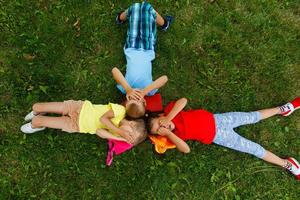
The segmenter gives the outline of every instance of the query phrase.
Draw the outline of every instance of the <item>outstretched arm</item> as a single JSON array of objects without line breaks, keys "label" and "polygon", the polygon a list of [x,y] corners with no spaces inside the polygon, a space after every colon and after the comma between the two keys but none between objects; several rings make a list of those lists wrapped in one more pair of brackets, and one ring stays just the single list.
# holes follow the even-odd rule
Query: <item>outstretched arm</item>
[{"label": "outstretched arm", "polygon": [[113,77],[117,83],[121,85],[124,88],[126,92],[126,97],[128,101],[130,97],[134,99],[139,100],[142,98],[141,93],[141,91],[137,89],[133,89],[128,83],[123,75],[117,67],[114,67],[112,70]]},{"label": "outstretched arm", "polygon": [[128,141],[124,138],[120,137],[118,137],[112,134],[108,131],[104,129],[97,129],[96,134],[100,137],[104,139],[112,139],[120,141],[124,141],[126,142]]},{"label": "outstretched arm", "polygon": [[106,127],[119,135],[124,138],[130,143],[133,143],[135,139],[133,134],[132,133],[121,129],[117,127],[113,124],[111,120],[114,116],[114,112],[112,110],[108,110],[104,115],[100,117],[100,122],[104,124]]},{"label": "outstretched arm", "polygon": [[158,89],[165,85],[168,80],[168,77],[165,75],[162,76],[157,79],[152,83],[142,90],[142,93],[143,97],[153,90],[156,89]]},{"label": "outstretched arm", "polygon": [[190,151],[190,149],[187,143],[177,136],[172,132],[170,130],[163,127],[160,127],[158,130],[158,134],[161,135],[166,136],[171,142],[172,140],[172,143],[176,145],[176,148],[180,151],[184,153],[189,153]]}]

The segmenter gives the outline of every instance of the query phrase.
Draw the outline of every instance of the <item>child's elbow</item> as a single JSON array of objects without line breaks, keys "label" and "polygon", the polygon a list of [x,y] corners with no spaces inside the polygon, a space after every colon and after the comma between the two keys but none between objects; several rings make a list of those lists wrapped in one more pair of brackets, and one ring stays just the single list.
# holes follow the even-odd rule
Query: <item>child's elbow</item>
[{"label": "child's elbow", "polygon": [[180,149],[181,152],[186,154],[189,153],[190,153],[190,149],[189,146],[187,146]]},{"label": "child's elbow", "polygon": [[180,100],[182,104],[187,104],[187,98],[181,98]]},{"label": "child's elbow", "polygon": [[101,116],[99,120],[103,125],[105,123],[105,119],[107,119],[103,116],[102,117]]},{"label": "child's elbow", "polygon": [[190,148],[188,148],[184,150],[183,153],[187,154],[190,153]]},{"label": "child's elbow", "polygon": [[163,75],[162,78],[164,84],[168,81],[168,77],[165,75]]},{"label": "child's elbow", "polygon": [[115,74],[118,70],[118,68],[116,67],[114,67],[111,72],[113,73],[111,74]]}]

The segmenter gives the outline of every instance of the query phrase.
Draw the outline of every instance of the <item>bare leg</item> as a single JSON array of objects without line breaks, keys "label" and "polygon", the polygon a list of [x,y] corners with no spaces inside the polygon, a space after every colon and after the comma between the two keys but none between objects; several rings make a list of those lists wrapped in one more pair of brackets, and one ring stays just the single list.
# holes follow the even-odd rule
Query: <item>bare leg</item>
[{"label": "bare leg", "polygon": [[37,116],[32,119],[32,128],[39,128],[44,127],[56,129],[64,129],[68,124],[70,122],[70,118],[65,116],[61,117],[55,117],[41,116]]},{"label": "bare leg", "polygon": [[163,17],[156,11],[156,22],[159,26],[163,26],[165,21]]},{"label": "bare leg", "polygon": [[38,114],[39,113],[50,113],[63,114],[64,103],[62,102],[48,102],[44,103],[35,103],[32,108],[33,111]]},{"label": "bare leg", "polygon": [[281,158],[269,151],[266,151],[266,153],[264,157],[262,159],[268,162],[282,167],[284,166],[286,162],[285,159],[283,159]]},{"label": "bare leg", "polygon": [[275,107],[277,108],[272,108],[260,110],[257,112],[260,112],[261,116],[262,121],[264,119],[266,119],[273,116],[281,113],[280,109],[278,108],[280,107]]}]

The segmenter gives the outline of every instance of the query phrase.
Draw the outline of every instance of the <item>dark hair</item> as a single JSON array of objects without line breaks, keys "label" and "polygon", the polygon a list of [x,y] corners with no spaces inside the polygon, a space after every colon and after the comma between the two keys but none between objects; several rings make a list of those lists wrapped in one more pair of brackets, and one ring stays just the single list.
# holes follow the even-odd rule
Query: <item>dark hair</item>
[{"label": "dark hair", "polygon": [[165,114],[162,112],[149,112],[151,113],[146,113],[144,117],[144,119],[146,123],[146,129],[148,133],[151,133],[151,123],[153,119],[159,117],[161,113],[162,114]]}]

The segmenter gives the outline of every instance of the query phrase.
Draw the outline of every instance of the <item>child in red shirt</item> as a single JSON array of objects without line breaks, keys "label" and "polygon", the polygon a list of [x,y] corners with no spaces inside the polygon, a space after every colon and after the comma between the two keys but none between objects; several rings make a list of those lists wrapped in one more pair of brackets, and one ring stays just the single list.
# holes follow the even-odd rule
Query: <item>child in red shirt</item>
[{"label": "child in red shirt", "polygon": [[239,151],[251,154],[266,161],[284,168],[288,170],[300,181],[300,166],[296,159],[290,157],[286,159],[281,158],[256,143],[244,138],[234,131],[236,127],[247,124],[252,124],[278,114],[285,116],[289,115],[296,109],[300,108],[300,97],[297,98],[283,106],[261,110],[254,112],[232,112],[220,114],[213,114],[205,110],[195,110],[183,111],[188,99],[182,98],[175,102],[170,104],[165,108],[164,113],[154,118],[149,118],[148,123],[151,133],[165,136],[174,143],[179,151],[186,153],[190,153],[190,149],[185,140],[195,140],[205,144],[209,144],[213,143]]}]

